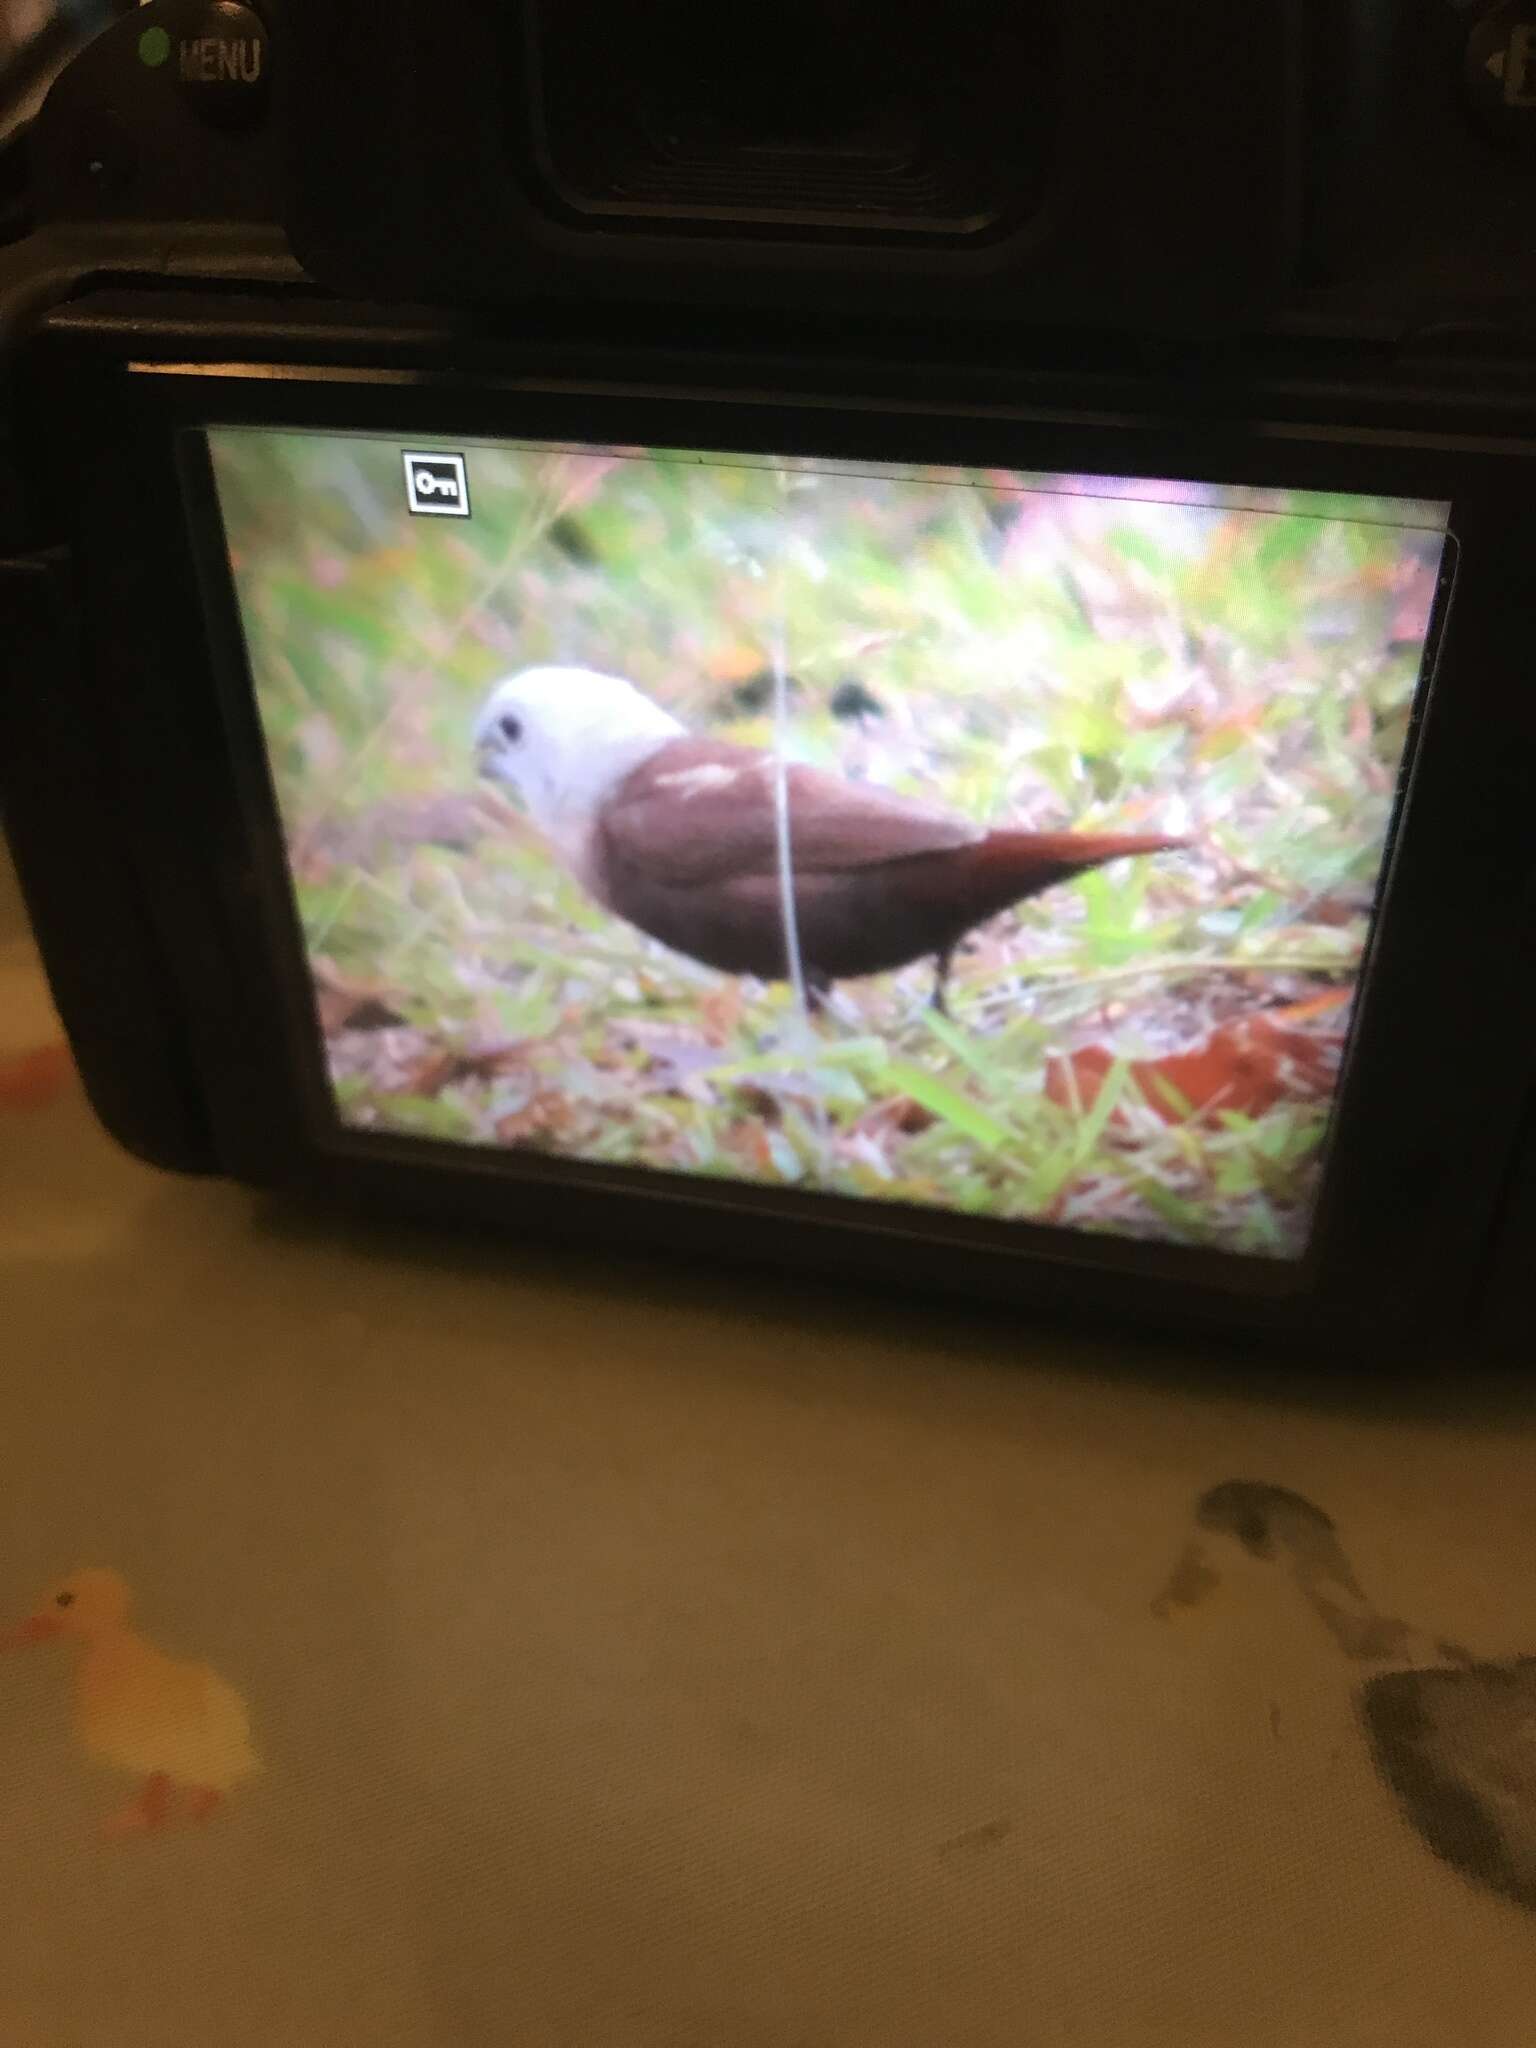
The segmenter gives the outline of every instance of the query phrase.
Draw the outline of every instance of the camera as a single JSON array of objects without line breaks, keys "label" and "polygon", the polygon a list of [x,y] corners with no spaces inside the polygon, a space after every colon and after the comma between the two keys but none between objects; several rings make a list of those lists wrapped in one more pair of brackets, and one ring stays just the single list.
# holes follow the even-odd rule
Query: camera
[{"label": "camera", "polygon": [[1523,595],[1536,554],[1536,8],[1303,1],[916,6],[668,4],[148,0],[82,44],[34,112],[0,259],[4,458],[0,465],[0,761],[5,823],[55,994],[97,1114],[125,1146],[162,1166],[487,1228],[930,1287],[1057,1312],[1366,1348],[1519,1345],[1536,1208],[1533,702]]}]

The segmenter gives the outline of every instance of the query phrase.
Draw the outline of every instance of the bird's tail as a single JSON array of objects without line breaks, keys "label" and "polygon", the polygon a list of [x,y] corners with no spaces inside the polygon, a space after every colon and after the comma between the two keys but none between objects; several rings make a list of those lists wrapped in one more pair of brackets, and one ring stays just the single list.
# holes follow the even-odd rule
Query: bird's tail
[{"label": "bird's tail", "polygon": [[1192,843],[1186,837],[1158,834],[1039,833],[1021,830],[1003,829],[990,832],[982,843],[990,859],[1001,864],[1035,862],[1078,872],[1118,858],[1184,849]]},{"label": "bird's tail", "polygon": [[1095,867],[1118,859],[1178,850],[1192,843],[1183,837],[1161,834],[1101,834],[1066,832],[1041,833],[1007,828],[993,831],[963,852],[979,907],[1000,910]]}]

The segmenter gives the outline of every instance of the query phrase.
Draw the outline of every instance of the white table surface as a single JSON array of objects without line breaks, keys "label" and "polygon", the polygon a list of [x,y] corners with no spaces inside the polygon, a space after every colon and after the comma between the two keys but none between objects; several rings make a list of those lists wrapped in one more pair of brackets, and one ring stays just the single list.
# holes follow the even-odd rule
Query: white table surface
[{"label": "white table surface", "polygon": [[[163,1177],[115,1151],[73,1085],[22,1061],[58,1036],[13,902],[0,929],[0,1323],[5,1348],[0,1622],[21,1621],[50,1581],[89,1565],[126,1575],[145,1640],[210,1664],[245,1697],[263,1767],[210,1818],[105,1841],[99,1826],[136,1788],[86,1755],[70,1714],[72,1645],[58,1641],[0,1657],[0,2032],[8,2048],[381,2048],[394,2043],[560,2048],[1522,2048],[1536,2040],[1536,1914],[1437,1859],[1371,1761],[1356,1705],[1371,1668],[1343,1655],[1287,1569],[1213,1537],[1222,1589],[1172,1621],[1151,1612],[1204,1488],[1239,1477],[1295,1488],[1333,1516],[1360,1582],[1380,1608],[1492,1661],[1536,1648],[1536,1380],[1482,1378],[1450,1356],[1438,1381],[1359,1383],[1312,1360],[1193,1359],[778,1282],[329,1229],[223,1185]],[[1518,1848],[1536,1832],[1533,1765],[1505,1746],[1500,1783],[1481,1786]]]}]

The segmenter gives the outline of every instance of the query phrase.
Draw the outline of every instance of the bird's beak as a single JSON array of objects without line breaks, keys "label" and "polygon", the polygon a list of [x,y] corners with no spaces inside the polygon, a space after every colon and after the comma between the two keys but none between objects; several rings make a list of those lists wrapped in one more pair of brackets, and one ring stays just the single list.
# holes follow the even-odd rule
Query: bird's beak
[{"label": "bird's beak", "polygon": [[521,810],[526,810],[527,806],[522,786],[514,772],[509,772],[507,753],[494,738],[477,741],[475,753],[477,774],[479,778],[494,782],[503,796],[509,799]]},{"label": "bird's beak", "polygon": [[64,1633],[64,1623],[59,1617],[45,1612],[32,1616],[15,1628],[0,1634],[0,1652],[27,1647],[54,1639]]},{"label": "bird's beak", "polygon": [[1209,1562],[1206,1543],[1198,1537],[1192,1537],[1183,1548],[1163,1589],[1152,1603],[1152,1612],[1158,1619],[1169,1621],[1203,1603],[1220,1585],[1219,1574]]}]

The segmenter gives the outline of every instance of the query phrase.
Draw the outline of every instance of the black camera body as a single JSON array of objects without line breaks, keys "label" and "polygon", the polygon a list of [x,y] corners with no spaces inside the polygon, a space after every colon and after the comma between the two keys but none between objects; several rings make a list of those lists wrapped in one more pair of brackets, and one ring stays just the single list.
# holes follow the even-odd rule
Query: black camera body
[{"label": "black camera body", "polygon": [[[709,10],[150,1],[89,44],[54,84],[29,137],[28,232],[1,250],[0,736],[6,826],[66,1028],[99,1115],[133,1151],[176,1169],[591,1241],[679,1248],[1185,1325],[1390,1349],[1519,1344],[1536,1216],[1536,707],[1520,595],[1536,548],[1536,13],[1425,1],[1386,12],[1282,1],[1155,10],[1093,0],[1076,7],[778,8],[727,48]],[[1125,921],[1072,955],[1106,981],[1171,975],[1198,1024],[1171,1059],[1121,1041],[1122,1007],[956,1008],[940,1025],[904,994],[895,1008],[794,1016],[783,988],[712,1068],[679,1051],[716,970],[702,940],[677,984],[650,980],[647,923],[621,965],[560,982],[560,1021],[530,1024],[551,922],[511,978],[475,998],[523,1020],[489,1048],[480,1038],[420,1053],[422,987],[365,992],[354,973],[333,1033],[327,947],[363,859],[312,856],[281,669],[337,646],[366,691],[408,688],[398,651],[303,622],[409,536],[444,580],[459,561],[434,514],[529,504],[563,478],[568,499],[502,544],[517,606],[482,624],[509,668],[619,665],[595,621],[652,619],[665,653],[645,675],[662,695],[696,644],[714,688],[710,744],[778,758],[802,654],[805,752],[852,787],[890,776],[910,830],[914,791],[959,788],[958,762],[1006,757],[1015,810],[1049,771],[1093,827],[1201,841],[1194,790],[1219,851],[1170,882],[1137,883],[1087,911]],[[640,542],[685,485],[667,533],[685,556],[716,534],[736,473],[772,473],[821,569],[805,571],[805,618],[832,618],[831,583],[861,562],[881,598],[852,597],[876,682],[849,694],[812,635],[788,658],[758,630],[763,676],[744,680],[699,621],[696,579],[647,576]],[[1085,681],[1031,756],[1006,708],[1028,702],[1012,669],[930,762],[921,727],[950,717],[892,647],[970,649],[983,674],[1042,588],[1048,528],[1081,546],[1052,572]],[[583,1086],[608,1090],[604,1117],[565,1141],[540,1051],[608,1001],[603,977],[638,992],[596,1052],[582,1040]],[[415,1124],[346,1105],[380,1084],[338,1064],[362,1033],[400,1033]],[[1143,670],[1207,709],[1149,710],[1117,740],[1061,739]],[[297,599],[283,511],[309,439],[332,495]],[[786,779],[778,816],[786,982],[814,1010],[818,960],[798,958],[790,831],[815,836]],[[1263,818],[1282,868],[1293,801],[1305,863],[1275,880],[1235,850]],[[560,943],[600,945],[614,885],[560,909]],[[882,569],[900,531],[949,640]],[[1250,956],[1306,895],[1307,962]],[[1421,594],[1413,626],[1360,624],[1392,578]],[[1254,1045],[1284,1045],[1280,1096],[1248,1094]],[[379,540],[378,482],[405,464],[413,499]],[[1315,1015],[1348,1017],[1296,1101]],[[1310,710],[1284,702],[1286,661],[1316,653]],[[1140,540],[1087,510],[1121,479]],[[752,640],[751,562],[717,572]],[[614,1150],[618,1134],[669,1117],[670,1150]],[[1326,846],[1302,845],[1327,804],[1343,837],[1337,890]],[[1239,613],[1209,587],[1220,560],[1254,586]],[[1249,1008],[1197,994],[1272,974]],[[676,772],[748,774],[718,751]],[[1120,548],[1109,597],[1084,568]],[[1193,763],[1187,785],[1127,763]],[[1284,1180],[1305,1128],[1305,1197]],[[1220,913],[1201,924],[1202,888],[1225,877]],[[1190,1094],[1215,1056],[1228,1061],[1208,1098]],[[1369,552],[1387,527],[1410,536],[1392,557]],[[1331,959],[1328,916],[1359,940]]]}]

